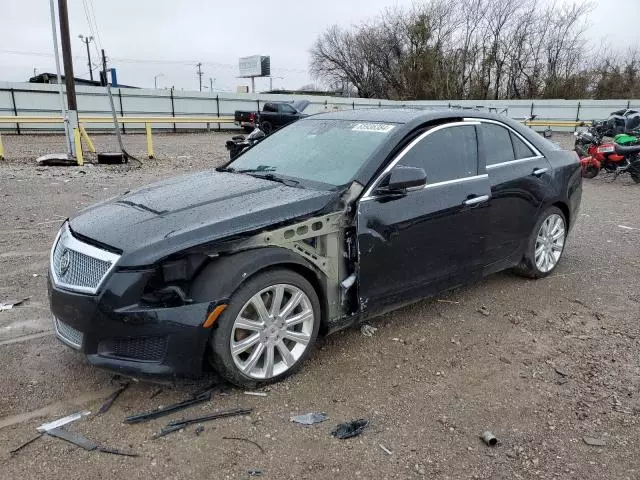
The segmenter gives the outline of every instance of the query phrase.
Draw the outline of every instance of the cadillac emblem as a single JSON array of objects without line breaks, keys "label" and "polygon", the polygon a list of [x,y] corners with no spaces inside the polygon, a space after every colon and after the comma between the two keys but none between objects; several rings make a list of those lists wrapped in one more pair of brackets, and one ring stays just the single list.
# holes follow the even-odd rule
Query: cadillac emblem
[{"label": "cadillac emblem", "polygon": [[65,249],[62,254],[60,260],[59,268],[60,270],[60,275],[63,276],[66,274],[69,269],[71,260],[70,259],[70,254],[68,249]]}]

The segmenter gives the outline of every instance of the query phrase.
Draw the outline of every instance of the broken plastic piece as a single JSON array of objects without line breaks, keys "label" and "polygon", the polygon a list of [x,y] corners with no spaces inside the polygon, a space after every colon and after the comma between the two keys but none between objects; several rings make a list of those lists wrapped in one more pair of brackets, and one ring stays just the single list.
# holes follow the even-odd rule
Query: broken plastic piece
[{"label": "broken plastic piece", "polygon": [[72,422],[90,414],[92,412],[84,410],[84,411],[78,412],[48,423],[43,424],[36,428],[38,432],[48,432],[53,429],[57,428]]},{"label": "broken plastic piece", "polygon": [[130,424],[139,423],[164,416],[181,409],[200,403],[205,402],[210,400],[212,395],[212,390],[208,390],[198,395],[197,395],[190,399],[179,403],[170,405],[160,409],[147,412],[126,417],[124,423]]},{"label": "broken plastic piece", "polygon": [[78,433],[73,433],[61,428],[54,428],[47,430],[47,434],[66,441],[84,449],[88,451],[94,450],[98,448],[98,444]]},{"label": "broken plastic piece", "polygon": [[379,445],[379,446],[383,451],[389,455],[392,455],[393,453],[393,452],[386,448],[384,445],[380,444]]},{"label": "broken plastic piece", "polygon": [[267,393],[262,392],[258,392],[246,391],[243,393],[246,395],[263,397],[267,397]]},{"label": "broken plastic piece", "polygon": [[485,431],[481,437],[484,442],[489,446],[495,446],[499,443],[498,442],[497,438],[489,431]]},{"label": "broken plastic piece", "polygon": [[317,413],[314,412],[303,415],[300,415],[291,417],[290,421],[301,424],[306,425],[311,425],[319,423],[326,421],[330,417],[325,413]]},{"label": "broken plastic piece", "polygon": [[258,476],[262,476],[264,472],[261,470],[256,469],[252,469],[248,471],[248,475],[252,477]]},{"label": "broken plastic piece", "polygon": [[201,425],[195,429],[195,433],[197,437],[198,436],[205,431],[205,427]]},{"label": "broken plastic piece", "polygon": [[331,433],[331,435],[339,439],[345,439],[353,437],[360,435],[367,426],[369,422],[364,419],[355,420],[337,425]]},{"label": "broken plastic piece", "polygon": [[375,333],[377,330],[377,328],[372,326],[368,324],[363,324],[360,329],[363,336],[372,337]]},{"label": "broken plastic piece", "polygon": [[45,433],[43,432],[41,433],[40,433],[34,437],[26,441],[17,447],[9,451],[10,454],[14,454],[16,453],[33,442],[41,437]]}]

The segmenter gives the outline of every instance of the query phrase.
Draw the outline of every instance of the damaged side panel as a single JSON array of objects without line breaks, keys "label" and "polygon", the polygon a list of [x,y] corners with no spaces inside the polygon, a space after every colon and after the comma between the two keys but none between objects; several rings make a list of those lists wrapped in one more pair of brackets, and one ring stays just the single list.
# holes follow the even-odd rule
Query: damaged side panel
[{"label": "damaged side panel", "polygon": [[287,249],[302,257],[315,267],[325,291],[329,323],[335,323],[357,312],[356,276],[355,239],[355,230],[353,226],[353,202],[362,190],[361,186],[355,183],[343,194],[341,211],[307,219],[289,226],[263,232],[234,243],[230,249],[230,253],[263,247],[278,247]]}]

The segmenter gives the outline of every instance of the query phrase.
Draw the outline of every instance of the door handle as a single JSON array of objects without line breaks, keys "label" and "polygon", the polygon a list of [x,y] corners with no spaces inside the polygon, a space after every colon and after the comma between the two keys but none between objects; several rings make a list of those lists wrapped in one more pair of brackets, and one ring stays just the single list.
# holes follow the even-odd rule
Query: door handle
[{"label": "door handle", "polygon": [[479,204],[485,202],[489,200],[489,195],[483,195],[481,196],[477,196],[470,198],[469,198],[462,203],[466,206],[471,206]]},{"label": "door handle", "polygon": [[548,172],[549,169],[547,168],[537,168],[533,170],[532,175],[538,177],[539,177]]}]

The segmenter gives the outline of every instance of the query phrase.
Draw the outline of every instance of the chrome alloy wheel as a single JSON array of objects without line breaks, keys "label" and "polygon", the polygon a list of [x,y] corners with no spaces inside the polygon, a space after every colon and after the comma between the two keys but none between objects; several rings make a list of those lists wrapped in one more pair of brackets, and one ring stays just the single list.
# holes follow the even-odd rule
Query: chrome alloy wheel
[{"label": "chrome alloy wheel", "polygon": [[545,219],[538,232],[535,245],[535,258],[536,266],[540,272],[546,273],[551,271],[557,264],[562,254],[564,246],[566,234],[565,223],[563,219],[560,215],[554,213]]},{"label": "chrome alloy wheel", "polygon": [[252,378],[266,380],[282,374],[294,365],[303,355],[311,339],[316,319],[310,299],[300,288],[289,284],[276,284],[268,287],[253,295],[241,309],[233,324],[230,342],[231,354],[236,367],[245,375]]}]

